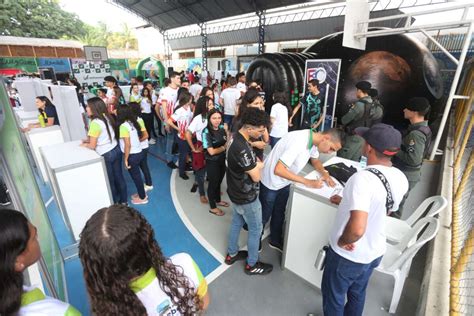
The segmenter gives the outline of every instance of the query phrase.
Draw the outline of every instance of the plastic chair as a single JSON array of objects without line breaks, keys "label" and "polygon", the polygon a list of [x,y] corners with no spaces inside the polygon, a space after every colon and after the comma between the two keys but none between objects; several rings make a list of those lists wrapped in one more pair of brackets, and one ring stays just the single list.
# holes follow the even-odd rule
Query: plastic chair
[{"label": "plastic chair", "polygon": [[433,217],[441,212],[447,205],[447,200],[442,196],[436,195],[438,196],[433,196],[426,199],[422,202],[409,218],[404,221],[402,220],[391,217],[386,217],[386,227],[385,229],[387,241],[393,244],[400,242],[405,235],[409,232],[411,228],[423,215],[426,212],[430,205],[432,205],[431,208],[425,217]]},{"label": "plastic chair", "polygon": [[[419,220],[402,239],[400,243],[393,245],[387,244],[387,250],[380,264],[376,269],[379,272],[393,276],[395,280],[394,288],[390,305],[389,313],[395,313],[399,302],[406,278],[410,270],[411,263],[413,258],[423,245],[435,237],[439,229],[439,220],[433,217],[426,217]],[[425,229],[422,234],[418,236],[423,229]]]}]

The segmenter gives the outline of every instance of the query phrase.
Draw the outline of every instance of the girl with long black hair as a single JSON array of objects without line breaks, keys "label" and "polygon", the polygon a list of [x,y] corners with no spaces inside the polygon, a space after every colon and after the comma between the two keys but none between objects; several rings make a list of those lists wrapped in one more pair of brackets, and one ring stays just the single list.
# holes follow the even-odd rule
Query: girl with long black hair
[{"label": "girl with long black hair", "polygon": [[79,247],[79,255],[83,268],[86,285],[94,315],[125,315],[129,316],[140,315],[196,315],[207,308],[209,301],[206,282],[200,270],[194,261],[188,254],[182,253],[174,255],[169,259],[164,256],[155,238],[153,229],[141,213],[132,208],[120,205],[113,205],[107,208],[103,208],[96,212],[87,222],[82,232]]},{"label": "girl with long black hair", "polygon": [[35,102],[39,113],[38,118],[39,123],[30,123],[27,128],[21,129],[26,132],[34,128],[39,128],[51,126],[56,125],[60,125],[60,124],[56,108],[52,103],[48,97],[44,96],[37,96]]},{"label": "girl with long black hair", "polygon": [[208,189],[208,197],[210,208],[209,212],[218,216],[222,216],[225,214],[218,206],[229,207],[229,202],[221,201],[220,190],[220,186],[224,177],[226,169],[225,159],[226,157],[226,152],[227,134],[223,125],[223,117],[221,112],[216,109],[212,109],[208,114],[208,122],[207,127],[202,131],[203,146],[206,156],[206,169],[209,180]]},{"label": "girl with long black hair", "polygon": [[41,254],[36,227],[30,223],[22,213],[15,210],[7,209],[0,209],[0,315],[4,316],[23,315],[38,315],[38,310],[43,315],[63,315],[74,316],[81,315],[75,308],[68,304],[47,296],[38,288],[34,286],[29,287],[24,285],[24,271],[40,259]]},{"label": "girl with long black hair", "polygon": [[141,113],[139,113],[144,122],[144,124],[148,134],[148,140],[151,145],[156,144],[156,142],[151,136],[154,128],[152,108],[153,104],[154,104],[152,98],[151,92],[146,86],[142,89],[141,96],[141,100],[140,104],[141,108]]},{"label": "girl with long black hair", "polygon": [[144,204],[148,203],[148,198],[145,191],[144,184],[140,171],[140,165],[144,157],[141,145],[141,141],[146,140],[148,137],[146,130],[143,131],[139,124],[131,106],[127,104],[120,104],[117,109],[117,115],[119,127],[120,146],[122,151],[124,154],[124,160],[125,166],[129,173],[137,189],[137,194],[133,194],[131,198],[132,200],[132,204]]},{"label": "girl with long black hair", "polygon": [[98,96],[87,100],[86,112],[91,120],[88,133],[88,138],[84,140],[81,146],[94,150],[100,155],[104,157],[108,177],[111,188],[114,203],[127,203],[127,190],[125,180],[122,171],[122,154],[118,143],[115,130],[117,125],[115,118],[108,112],[106,105]]}]

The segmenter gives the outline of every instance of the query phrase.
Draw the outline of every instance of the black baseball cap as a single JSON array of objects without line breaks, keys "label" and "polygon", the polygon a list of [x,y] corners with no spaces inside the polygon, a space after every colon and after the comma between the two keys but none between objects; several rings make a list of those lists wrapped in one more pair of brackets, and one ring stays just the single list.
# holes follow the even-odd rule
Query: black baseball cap
[{"label": "black baseball cap", "polygon": [[402,138],[401,133],[392,126],[387,124],[382,123],[374,124],[371,128],[365,127],[360,127],[355,129],[355,133],[365,139],[365,141],[369,144],[379,152],[385,155],[390,156],[394,156],[400,149]]},{"label": "black baseball cap", "polygon": [[429,112],[430,108],[430,106],[429,102],[426,98],[422,97],[414,97],[409,100],[405,108],[411,111],[414,111],[422,113],[423,115]]},{"label": "black baseball cap", "polygon": [[358,81],[355,86],[356,88],[361,90],[365,92],[368,92],[371,88],[372,86],[370,82],[366,81]]}]

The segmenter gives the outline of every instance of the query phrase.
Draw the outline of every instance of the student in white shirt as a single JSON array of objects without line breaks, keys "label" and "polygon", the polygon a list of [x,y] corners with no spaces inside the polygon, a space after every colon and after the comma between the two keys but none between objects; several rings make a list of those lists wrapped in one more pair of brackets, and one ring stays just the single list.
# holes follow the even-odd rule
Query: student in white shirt
[{"label": "student in white shirt", "polygon": [[127,189],[125,180],[122,171],[122,153],[119,146],[115,132],[116,122],[115,118],[108,112],[106,104],[98,97],[87,99],[86,111],[91,121],[89,125],[88,138],[82,142],[81,146],[94,150],[100,155],[103,156],[112,193],[114,203],[127,203]]},{"label": "student in white shirt", "polygon": [[191,110],[191,106],[193,99],[192,95],[185,90],[180,94],[179,99],[179,104],[176,108],[174,112],[168,119],[167,124],[177,132],[177,138],[179,154],[179,175],[183,180],[188,180],[189,178],[186,174],[186,160],[188,155],[190,151],[190,148],[186,140],[185,134],[192,119],[193,115]]},{"label": "student in white shirt", "polygon": [[291,108],[289,104],[287,94],[281,91],[274,92],[273,99],[275,103],[272,105],[270,115],[272,123],[272,127],[270,133],[270,145],[272,149],[280,139],[288,133],[289,118],[292,112]]},{"label": "student in white shirt", "polygon": [[189,91],[194,98],[196,100],[197,100],[200,94],[203,87],[200,83],[199,85],[199,77],[195,77],[194,80],[193,84],[189,87]]},{"label": "student in white shirt", "polygon": [[119,127],[120,146],[122,151],[124,154],[124,160],[125,166],[129,173],[137,189],[137,193],[132,195],[132,204],[144,204],[148,203],[148,198],[145,191],[144,184],[140,171],[140,166],[144,157],[144,152],[142,151],[141,142],[148,138],[147,132],[142,130],[132,109],[128,104],[121,104],[117,109],[117,116]]},{"label": "student in white shirt", "polygon": [[[259,198],[262,205],[262,222],[264,226],[271,216],[270,227],[270,231],[269,246],[274,249],[282,251],[283,247],[283,229],[286,207],[289,195],[290,187],[293,182],[301,183],[307,187],[316,188],[322,187],[324,181],[330,186],[334,186],[334,182],[319,160],[319,152],[326,153],[335,152],[341,148],[341,143],[342,133],[335,129],[331,129],[322,133],[317,132],[307,129],[305,130],[294,131],[285,135],[276,145],[265,160],[261,181]],[[299,174],[307,164],[309,159],[311,164],[321,175],[321,180],[310,180],[305,178]]]},{"label": "student in white shirt", "polygon": [[232,130],[232,122],[236,113],[237,104],[237,100],[241,97],[240,91],[235,87],[236,83],[236,79],[234,77],[230,77],[228,80],[229,87],[223,90],[220,96],[219,103],[223,106],[224,114],[224,122],[227,126],[227,130]]},{"label": "student in white shirt", "polygon": [[27,218],[19,211],[8,209],[0,209],[0,315],[8,315],[29,316],[40,315],[73,316],[81,316],[80,312],[69,304],[47,296],[36,285],[28,286],[24,286],[24,271],[30,266],[37,262],[41,257],[41,251],[38,239],[37,228],[29,222]]},{"label": "student in white shirt", "polygon": [[140,104],[141,108],[141,112],[140,116],[141,116],[144,122],[148,135],[148,141],[150,145],[152,145],[156,144],[156,141],[151,137],[153,130],[154,129],[152,108],[154,103],[153,100],[152,95],[152,91],[151,91],[145,86],[142,91],[141,96],[142,98]]},{"label": "student in white shirt", "polygon": [[237,75],[237,82],[238,80],[236,87],[240,92],[241,96],[242,96],[246,93],[247,89],[246,82],[246,78],[245,73],[242,72]]},{"label": "student in white shirt", "polygon": [[84,271],[85,281],[91,304],[92,314],[97,315],[198,315],[207,308],[209,301],[206,281],[197,265],[189,255],[184,253],[177,254],[168,259],[163,254],[155,238],[153,229],[141,213],[132,208],[120,205],[113,205],[107,208],[103,208],[96,212],[87,222],[82,232],[79,247],[79,255]]},{"label": "student in white shirt", "polygon": [[[344,189],[343,197],[337,196],[331,197],[331,201],[339,206],[329,239],[330,248],[327,253],[321,288],[323,296],[323,309],[325,315],[362,315],[365,301],[366,288],[373,270],[378,266],[386,250],[385,217],[393,211],[397,211],[400,203],[408,188],[408,182],[404,174],[398,169],[392,166],[391,159],[399,150],[401,145],[401,133],[391,126],[381,123],[374,125],[370,128],[358,128],[354,131],[365,140],[363,154],[367,159],[367,168],[359,171],[350,177]],[[388,191],[390,191],[392,200],[387,202]]]}]

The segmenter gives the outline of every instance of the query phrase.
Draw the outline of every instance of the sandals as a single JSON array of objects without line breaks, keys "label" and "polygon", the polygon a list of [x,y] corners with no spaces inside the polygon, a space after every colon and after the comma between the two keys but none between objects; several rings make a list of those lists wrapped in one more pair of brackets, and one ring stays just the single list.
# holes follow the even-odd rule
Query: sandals
[{"label": "sandals", "polygon": [[221,216],[225,215],[225,212],[218,208],[216,209],[219,211],[215,212],[211,211],[213,210],[209,210],[209,214],[210,213],[216,216]]},{"label": "sandals", "polygon": [[218,205],[224,207],[228,207],[231,205],[227,202],[223,201],[216,203]]}]

